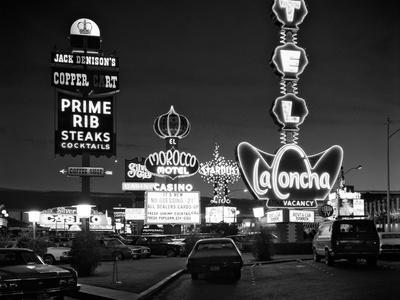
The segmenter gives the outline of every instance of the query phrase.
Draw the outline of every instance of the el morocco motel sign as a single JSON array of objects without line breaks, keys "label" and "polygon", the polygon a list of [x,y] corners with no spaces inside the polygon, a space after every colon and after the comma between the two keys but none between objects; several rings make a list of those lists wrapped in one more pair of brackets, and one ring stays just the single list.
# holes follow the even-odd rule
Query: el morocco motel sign
[{"label": "el morocco motel sign", "polygon": [[237,155],[244,180],[250,190],[257,199],[262,200],[267,200],[267,206],[272,207],[285,207],[289,208],[300,207],[317,207],[317,200],[323,200],[327,197],[335,182],[339,173],[343,155],[343,149],[339,146],[333,146],[322,152],[311,156],[307,156],[302,148],[295,144],[286,144],[279,149],[276,154],[269,154],[258,149],[246,142],[241,142],[237,148]]}]

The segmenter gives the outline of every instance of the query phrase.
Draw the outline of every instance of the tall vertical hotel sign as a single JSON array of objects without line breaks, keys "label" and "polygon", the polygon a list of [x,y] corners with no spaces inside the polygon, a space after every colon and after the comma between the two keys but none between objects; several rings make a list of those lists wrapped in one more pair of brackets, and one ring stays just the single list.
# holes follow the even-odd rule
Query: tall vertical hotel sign
[{"label": "tall vertical hotel sign", "polygon": [[157,177],[165,178],[167,183],[157,183],[154,187],[154,191],[147,191],[145,194],[145,224],[200,224],[200,192],[192,191],[193,187],[192,184],[176,183],[175,180],[192,176],[198,172],[199,167],[199,163],[195,155],[182,151],[178,150],[178,141],[182,139],[188,135],[190,131],[190,124],[188,119],[184,116],[177,113],[172,105],[170,110],[166,113],[156,118],[153,127],[154,131],[158,136],[166,141],[166,151],[160,151],[149,154],[145,161],[145,168],[152,174]]},{"label": "tall vertical hotel sign", "polygon": [[70,33],[71,51],[54,50],[51,55],[51,83],[56,89],[56,116],[55,153],[62,155],[68,154],[73,155],[79,155],[85,153],[98,156],[103,155],[109,157],[116,154],[115,113],[114,103],[115,94],[119,92],[119,62],[118,57],[104,55],[101,46],[100,30],[94,21],[84,18],[76,21],[71,25]]},{"label": "tall vertical hotel sign", "polygon": [[267,206],[273,208],[310,208],[318,206],[316,200],[325,200],[333,186],[339,173],[343,157],[343,149],[339,146],[335,145],[326,150],[314,155],[308,155],[298,144],[300,126],[308,114],[308,109],[305,100],[298,96],[298,86],[299,76],[304,70],[308,63],[305,50],[297,45],[299,26],[303,21],[308,12],[304,0],[275,0],[272,9],[277,21],[281,27],[281,45],[275,48],[272,58],[272,64],[281,79],[280,83],[282,95],[275,100],[270,111],[281,130],[281,141],[282,145],[274,155],[258,149],[245,141],[237,146],[236,152],[241,172],[245,182],[255,198],[267,201]]}]

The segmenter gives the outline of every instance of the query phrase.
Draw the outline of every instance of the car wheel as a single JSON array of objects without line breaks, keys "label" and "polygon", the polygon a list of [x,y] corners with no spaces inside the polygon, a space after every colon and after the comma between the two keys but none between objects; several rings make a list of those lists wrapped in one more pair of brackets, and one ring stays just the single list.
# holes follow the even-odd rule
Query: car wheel
[{"label": "car wheel", "polygon": [[191,273],[191,279],[193,280],[197,280],[198,278],[198,273]]},{"label": "car wheel", "polygon": [[325,264],[329,266],[332,266],[334,262],[333,258],[330,254],[328,249],[326,249],[325,252]]},{"label": "car wheel", "polygon": [[234,274],[233,272],[234,278],[235,280],[239,280],[241,277],[241,270],[240,269],[238,270],[234,270]]},{"label": "car wheel", "polygon": [[316,262],[320,262],[320,258],[321,259],[319,255],[317,253],[315,248],[313,248],[313,260]]},{"label": "car wheel", "polygon": [[172,249],[168,249],[166,253],[167,258],[168,257],[172,257],[176,256],[176,254],[174,250]]},{"label": "car wheel", "polygon": [[377,258],[375,257],[369,257],[371,258],[367,258],[367,264],[372,267],[375,267],[377,264]]},{"label": "car wheel", "polygon": [[53,255],[49,254],[45,254],[43,258],[43,259],[46,264],[53,265],[55,263],[55,259]]},{"label": "car wheel", "polygon": [[122,253],[120,252],[114,252],[112,256],[114,260],[123,260],[124,258]]}]

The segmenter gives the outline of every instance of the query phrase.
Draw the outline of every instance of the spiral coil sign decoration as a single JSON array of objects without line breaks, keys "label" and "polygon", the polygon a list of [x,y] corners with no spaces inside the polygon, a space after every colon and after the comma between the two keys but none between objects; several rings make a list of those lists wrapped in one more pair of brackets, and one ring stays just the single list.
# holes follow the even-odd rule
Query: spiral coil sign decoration
[{"label": "spiral coil sign decoration", "polygon": [[267,201],[267,206],[273,208],[310,208],[317,207],[317,200],[325,200],[337,179],[343,159],[343,151],[340,146],[335,145],[326,150],[309,156],[298,144],[300,127],[309,113],[305,100],[298,96],[298,85],[299,77],[303,72],[308,64],[308,60],[305,50],[297,45],[297,35],[300,25],[304,20],[308,11],[304,0],[275,0],[272,8],[276,21],[281,27],[281,45],[276,48],[272,56],[271,64],[280,78],[280,87],[281,95],[274,102],[270,111],[281,132],[281,141],[283,145],[273,154],[261,150],[246,142],[242,142],[237,146],[236,153],[242,175],[246,184],[256,199]]}]

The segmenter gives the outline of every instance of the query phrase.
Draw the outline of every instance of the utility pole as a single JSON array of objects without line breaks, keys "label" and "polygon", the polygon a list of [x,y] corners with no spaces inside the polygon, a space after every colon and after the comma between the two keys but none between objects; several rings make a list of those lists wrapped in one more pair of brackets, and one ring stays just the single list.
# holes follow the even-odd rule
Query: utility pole
[{"label": "utility pole", "polygon": [[387,210],[386,208],[387,214],[387,231],[391,232],[390,209],[390,148],[389,146],[390,138],[394,135],[400,131],[400,128],[391,133],[390,132],[390,124],[393,123],[400,123],[400,121],[394,121],[387,117],[386,125],[387,137],[387,147],[386,151],[387,165],[387,200]]}]

